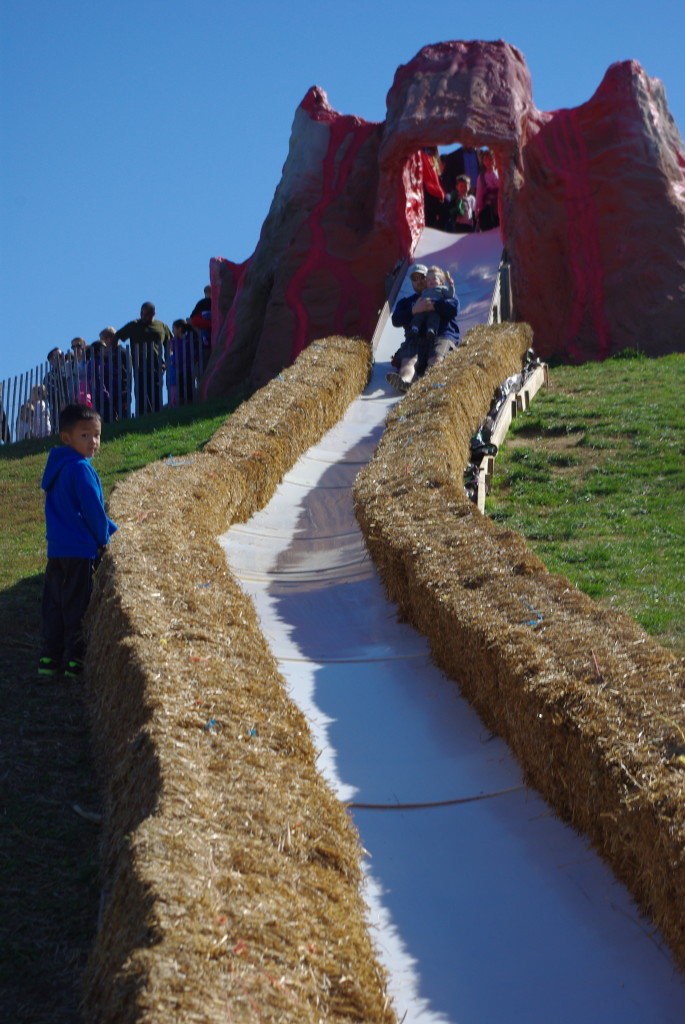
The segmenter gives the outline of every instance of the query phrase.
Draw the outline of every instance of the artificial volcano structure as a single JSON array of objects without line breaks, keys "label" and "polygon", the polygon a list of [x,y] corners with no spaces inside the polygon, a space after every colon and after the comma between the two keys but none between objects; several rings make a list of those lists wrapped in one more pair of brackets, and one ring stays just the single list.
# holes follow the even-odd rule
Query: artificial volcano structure
[{"label": "artificial volcano structure", "polygon": [[215,314],[212,360],[204,383],[207,396],[261,386],[288,365],[314,339],[335,333],[371,338],[385,295],[386,278],[398,262],[412,256],[424,226],[422,147],[456,144],[491,147],[499,170],[501,237],[511,260],[515,319],[531,323],[539,356],[577,362],[604,358],[631,346],[655,356],[685,349],[685,150],[661,84],[632,60],[611,65],[594,95],[580,107],[542,113],[533,104],[531,78],[522,52],[505,42],[455,41],[428,46],[397,71],[387,97],[387,118],[379,124],[333,111],[322,88],[311,87],[296,111],[288,156],[254,255],[242,265],[216,258],[211,267]]}]

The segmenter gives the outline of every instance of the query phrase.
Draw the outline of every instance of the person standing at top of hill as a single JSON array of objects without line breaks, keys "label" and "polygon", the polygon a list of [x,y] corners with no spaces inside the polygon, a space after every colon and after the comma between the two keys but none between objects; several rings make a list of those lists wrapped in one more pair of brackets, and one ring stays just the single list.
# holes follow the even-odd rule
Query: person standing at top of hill
[{"label": "person standing at top of hill", "polygon": [[199,369],[202,373],[210,351],[212,323],[211,314],[211,286],[207,285],[204,289],[204,298],[197,302],[188,319],[189,324],[194,328],[198,335],[201,343],[201,349],[200,353],[201,361]]},{"label": "person standing at top of hill", "polygon": [[59,410],[68,403],[67,376],[66,358],[62,351],[59,347],[54,347],[47,354],[48,369],[43,379],[43,383],[46,387],[51,420],[53,427],[57,426],[59,418]]},{"label": "person standing at top of hill", "polygon": [[109,326],[99,331],[99,339],[104,347],[105,353],[104,363],[105,367],[105,377],[110,395],[110,418],[108,422],[130,417],[130,409],[128,353],[116,338],[116,328]]},{"label": "person standing at top of hill", "polygon": [[70,403],[92,404],[91,372],[88,360],[87,345],[84,337],[74,337],[70,343],[70,351],[67,366],[67,395]]},{"label": "person standing at top of hill", "polygon": [[162,406],[162,375],[166,350],[173,334],[167,324],[155,318],[156,310],[154,303],[146,302],[141,305],[140,318],[129,322],[116,332],[114,336],[115,340],[130,340],[135,379],[136,415],[159,411]]},{"label": "person standing at top of hill", "polygon": [[192,311],[188,319],[192,326],[199,330],[206,328],[211,322],[211,286],[207,285],[204,289],[204,297],[197,302]]}]

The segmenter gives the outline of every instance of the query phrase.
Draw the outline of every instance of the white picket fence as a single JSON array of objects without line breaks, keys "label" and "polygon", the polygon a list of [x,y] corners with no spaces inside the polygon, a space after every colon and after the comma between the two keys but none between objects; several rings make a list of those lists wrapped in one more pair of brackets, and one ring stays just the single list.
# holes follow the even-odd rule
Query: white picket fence
[{"label": "white picket fence", "polygon": [[165,407],[189,404],[199,400],[199,383],[209,357],[209,349],[198,336],[187,335],[183,340],[174,339],[164,350],[155,352],[153,344],[108,347],[89,345],[83,356],[71,351],[53,358],[17,376],[0,381],[0,442],[4,444],[56,434],[59,430],[59,412],[67,404],[76,402],[90,405],[97,409],[104,424],[159,411]]}]

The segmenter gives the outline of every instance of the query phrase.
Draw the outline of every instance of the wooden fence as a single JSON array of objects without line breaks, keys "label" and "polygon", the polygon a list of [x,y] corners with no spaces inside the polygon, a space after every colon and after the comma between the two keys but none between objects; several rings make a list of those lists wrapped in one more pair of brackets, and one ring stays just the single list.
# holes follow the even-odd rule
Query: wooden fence
[{"label": "wooden fence", "polygon": [[211,352],[197,335],[189,333],[180,339],[174,339],[162,350],[151,344],[105,346],[100,343],[74,349],[66,354],[56,351],[50,359],[17,376],[0,381],[0,441],[5,444],[59,433],[59,411],[70,403],[83,403],[98,409],[104,424],[159,411],[163,408],[189,404],[199,400],[199,383]]}]

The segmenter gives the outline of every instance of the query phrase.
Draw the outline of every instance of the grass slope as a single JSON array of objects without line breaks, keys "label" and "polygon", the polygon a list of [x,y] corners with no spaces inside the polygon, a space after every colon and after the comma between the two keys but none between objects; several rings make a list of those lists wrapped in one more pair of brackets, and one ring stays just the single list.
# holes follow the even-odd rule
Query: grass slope
[{"label": "grass slope", "polygon": [[685,427],[682,412],[682,397],[685,386],[685,356],[678,354],[659,359],[617,358],[601,364],[557,368],[551,373],[549,389],[540,391],[528,412],[516,418],[496,461],[492,490],[485,509],[495,520],[523,534],[550,570],[564,575],[592,598],[624,609],[664,646],[685,655],[685,625],[681,617],[685,599]]},{"label": "grass slope", "polygon": [[[40,683],[34,675],[39,645],[41,584],[45,561],[43,506],[40,480],[51,440],[0,447],[0,749],[2,757],[0,800],[0,878],[2,882],[2,911],[0,915],[0,1017],[16,1024],[68,1024],[79,1021],[80,979],[95,932],[99,900],[98,855],[99,831],[97,823],[73,810],[75,806],[88,814],[99,810],[99,793],[89,746],[87,721],[78,682]],[[103,446],[95,461],[107,497],[117,481],[137,468],[168,455],[179,457],[202,446],[224,421],[231,406],[218,402],[106,427],[103,431]]]}]

